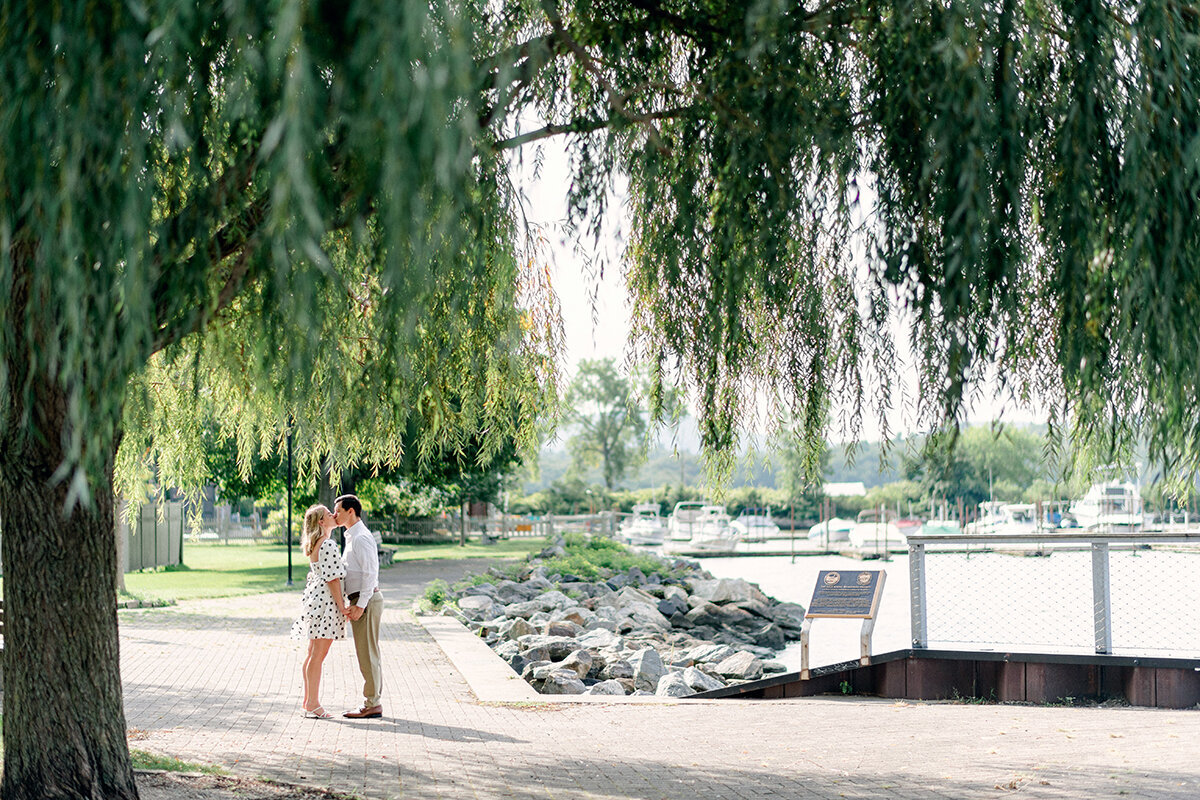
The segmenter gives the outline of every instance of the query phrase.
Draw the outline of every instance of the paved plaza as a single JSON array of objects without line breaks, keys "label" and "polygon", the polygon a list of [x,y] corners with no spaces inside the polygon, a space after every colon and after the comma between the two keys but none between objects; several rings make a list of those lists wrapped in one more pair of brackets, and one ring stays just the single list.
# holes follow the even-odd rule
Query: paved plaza
[{"label": "paved plaza", "polygon": [[507,668],[484,649],[440,643],[411,613],[411,603],[428,581],[480,569],[481,563],[440,561],[396,564],[379,574],[387,602],[381,636],[385,679],[384,720],[342,720],[340,712],[358,705],[361,685],[350,640],[333,643],[320,695],[337,720],[307,720],[299,713],[301,644],[287,638],[301,595],[285,593],[183,603],[167,609],[120,612],[121,649],[127,719],[134,747],[188,761],[217,764],[233,773],[343,791],[367,798],[645,798],[679,800],[695,798],[1034,798],[1200,798],[1200,710],[958,704],[833,697],[773,701],[553,702],[521,698],[526,687],[495,688]]}]

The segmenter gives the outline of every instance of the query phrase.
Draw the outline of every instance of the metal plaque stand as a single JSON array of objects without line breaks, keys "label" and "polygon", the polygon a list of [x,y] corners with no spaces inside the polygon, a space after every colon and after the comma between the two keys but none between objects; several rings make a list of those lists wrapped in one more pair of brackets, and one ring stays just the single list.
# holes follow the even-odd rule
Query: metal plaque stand
[{"label": "metal plaque stand", "polygon": [[875,600],[866,614],[828,613],[808,613],[801,626],[801,680],[809,680],[811,676],[809,665],[810,659],[809,643],[813,620],[819,618],[863,618],[860,636],[860,665],[866,666],[871,663],[872,640],[878,601],[882,594],[887,572],[880,571],[875,592]]}]

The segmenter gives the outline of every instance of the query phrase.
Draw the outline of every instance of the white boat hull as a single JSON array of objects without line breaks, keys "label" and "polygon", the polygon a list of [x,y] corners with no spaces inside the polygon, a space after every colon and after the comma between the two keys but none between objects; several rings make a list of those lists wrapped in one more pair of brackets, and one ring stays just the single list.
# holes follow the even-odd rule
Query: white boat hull
[{"label": "white boat hull", "polygon": [[894,523],[858,523],[848,533],[848,540],[854,547],[868,551],[873,550],[878,551],[908,548],[907,538]]}]

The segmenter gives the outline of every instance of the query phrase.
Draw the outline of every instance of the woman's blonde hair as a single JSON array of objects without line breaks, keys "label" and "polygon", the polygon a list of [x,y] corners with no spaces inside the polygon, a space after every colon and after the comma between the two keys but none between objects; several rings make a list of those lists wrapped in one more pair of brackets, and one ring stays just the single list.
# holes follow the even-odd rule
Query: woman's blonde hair
[{"label": "woman's blonde hair", "polygon": [[302,548],[305,555],[310,555],[315,548],[322,534],[320,525],[328,512],[324,505],[318,504],[310,507],[305,513],[303,527]]}]

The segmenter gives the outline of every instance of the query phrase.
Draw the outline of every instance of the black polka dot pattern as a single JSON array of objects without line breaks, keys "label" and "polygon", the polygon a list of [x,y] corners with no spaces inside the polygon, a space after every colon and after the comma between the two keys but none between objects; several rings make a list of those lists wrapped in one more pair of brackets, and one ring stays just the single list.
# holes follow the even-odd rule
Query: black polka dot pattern
[{"label": "black polka dot pattern", "polygon": [[345,639],[345,617],[337,607],[327,582],[336,578],[345,578],[345,569],[336,544],[331,538],[327,538],[319,547],[317,562],[311,562],[303,597],[301,614],[292,627],[291,638],[300,640],[317,639]]}]

